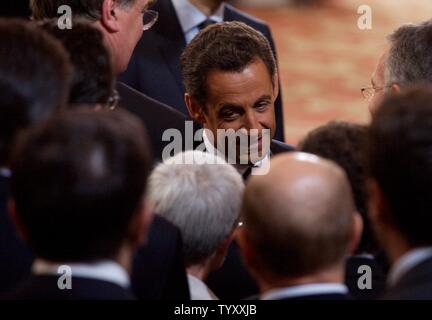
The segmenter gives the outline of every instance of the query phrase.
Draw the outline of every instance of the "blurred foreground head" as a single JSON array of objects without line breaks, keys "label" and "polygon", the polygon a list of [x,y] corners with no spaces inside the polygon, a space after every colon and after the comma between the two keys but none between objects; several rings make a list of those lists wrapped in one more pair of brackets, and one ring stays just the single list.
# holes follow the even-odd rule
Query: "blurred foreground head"
[{"label": "blurred foreground head", "polygon": [[306,153],[294,153],[287,155],[276,156],[272,161],[270,172],[266,175],[252,177],[245,190],[242,212],[244,223],[240,233],[240,244],[245,261],[251,272],[258,282],[263,292],[274,288],[308,283],[331,282],[343,283],[344,258],[356,247],[361,231],[361,219],[355,212],[350,186],[343,170],[334,163]]}]

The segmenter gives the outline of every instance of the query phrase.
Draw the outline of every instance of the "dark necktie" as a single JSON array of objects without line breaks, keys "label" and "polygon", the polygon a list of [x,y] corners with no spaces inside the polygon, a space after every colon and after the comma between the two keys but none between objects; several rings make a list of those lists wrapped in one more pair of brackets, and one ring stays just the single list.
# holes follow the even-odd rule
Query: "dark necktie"
[{"label": "dark necktie", "polygon": [[215,21],[210,19],[206,19],[206,20],[198,25],[198,29],[201,31],[202,30],[208,26],[212,25],[212,24],[216,23]]}]

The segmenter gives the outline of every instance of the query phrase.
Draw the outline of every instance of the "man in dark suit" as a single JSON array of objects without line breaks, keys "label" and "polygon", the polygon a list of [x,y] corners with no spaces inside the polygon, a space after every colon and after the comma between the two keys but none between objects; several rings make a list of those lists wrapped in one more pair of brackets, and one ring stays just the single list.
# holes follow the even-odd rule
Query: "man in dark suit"
[{"label": "man in dark suit", "polygon": [[429,87],[410,89],[397,95],[386,97],[373,116],[369,137],[369,153],[368,157],[371,177],[368,186],[370,195],[369,206],[369,215],[377,238],[384,248],[391,265],[387,283],[387,290],[384,295],[384,299],[432,299],[432,234],[430,228],[432,221],[432,203],[430,197],[432,186],[432,141],[431,137],[432,127],[432,95]]},{"label": "man in dark suit", "polygon": [[[183,52],[181,59],[181,68],[186,90],[185,101],[192,118],[205,127],[196,138],[195,149],[219,154],[235,167],[245,180],[252,174],[265,174],[270,162],[270,157],[276,154],[294,150],[291,146],[272,139],[274,135],[276,126],[274,110],[274,104],[278,95],[278,86],[276,62],[268,40],[256,30],[240,22],[224,22],[209,26],[194,38]],[[258,288],[242,264],[237,244],[234,242],[229,249],[226,261],[223,267],[209,276],[208,283],[219,298],[242,298],[257,293]]]},{"label": "man in dark suit", "polygon": [[[105,0],[101,1],[85,0],[85,7],[79,0],[31,0],[31,8],[34,19],[58,18],[57,8],[61,5],[67,5],[71,7],[74,17],[84,18],[100,30],[103,34],[105,42],[113,58],[114,71],[117,76],[126,69],[133,51],[144,30],[148,29],[156,22],[157,16],[147,9],[151,1],[147,0]],[[117,90],[120,96],[120,106],[138,116],[145,125],[153,151],[154,161],[161,160],[163,150],[167,144],[163,139],[163,133],[168,129],[176,129],[184,133],[186,116],[172,108],[157,101],[135,90],[123,83],[117,82]],[[150,42],[145,45],[151,46],[155,45]]]},{"label": "man in dark suit", "polygon": [[130,284],[128,272],[131,268],[134,250],[146,240],[152,216],[145,199],[145,189],[151,164],[145,131],[139,119],[126,111],[110,112],[106,111],[79,110],[60,114],[32,128],[19,140],[11,161],[13,202],[11,206],[15,222],[36,256],[32,269],[32,276],[10,297],[14,299],[58,299],[87,300],[112,299],[121,300],[134,298],[129,290]]},{"label": "man in dark suit", "polygon": [[[267,24],[243,12],[220,0],[205,1],[197,0],[158,0],[152,8],[159,13],[159,22],[149,31],[144,33],[136,48],[127,71],[120,76],[121,80],[136,89],[154,98],[175,108],[188,116],[187,106],[184,101],[184,89],[180,69],[180,56],[186,46],[199,31],[209,24],[224,21],[239,21],[245,23],[259,31],[268,39],[274,53],[276,52],[271,32]],[[284,130],[282,98],[280,93],[275,103],[275,108],[277,127],[275,133],[275,139],[284,141]]]},{"label": "man in dark suit", "polygon": [[238,241],[246,264],[259,285],[262,300],[293,300],[306,299],[323,300],[348,299],[348,290],[344,284],[345,257],[356,247],[361,234],[361,217],[355,210],[349,183],[343,170],[334,163],[306,153],[291,153],[277,156],[272,159],[270,171],[267,175],[253,176],[246,186],[241,214],[245,223],[239,232]]},{"label": "man in dark suit", "polygon": [[180,230],[165,219],[156,214],[150,227],[147,244],[141,247],[135,252],[131,278],[131,283],[133,292],[136,297],[141,300],[189,300],[190,296],[183,255],[183,243]]},{"label": "man in dark suit", "polygon": [[[311,131],[298,146],[300,151],[310,153],[334,161],[345,170],[351,186],[356,207],[363,219],[363,233],[355,254],[347,258],[345,279],[351,295],[357,299],[373,299],[381,295],[385,286],[385,280],[387,265],[382,265],[383,260],[382,250],[377,243],[373,235],[368,216],[367,204],[366,181],[367,176],[366,171],[367,163],[366,158],[368,127],[358,124],[332,121]],[[366,278],[367,274],[371,274],[370,279]]]},{"label": "man in dark suit", "polygon": [[[168,300],[189,300],[189,292],[182,254],[182,241],[179,230],[163,218],[157,216],[152,223],[147,243],[143,246],[139,247],[136,253],[133,265],[131,283],[135,296],[140,299]],[[69,54],[73,67],[73,78],[69,100],[69,107],[74,108],[83,104],[92,108],[96,106],[110,110],[113,105],[109,102],[113,92],[114,82],[110,57],[102,41],[101,32],[88,23],[75,22],[72,30],[62,30],[57,27],[57,22],[48,21],[42,25],[43,29],[49,32],[62,41]],[[140,99],[138,94],[136,105],[137,111],[141,110]],[[162,130],[163,127],[171,127],[163,124],[158,130]],[[170,121],[170,119],[163,119],[159,122]]]},{"label": "man in dark suit", "polygon": [[32,261],[32,254],[27,246],[18,235],[15,227],[10,219],[7,208],[10,195],[10,178],[12,174],[9,161],[10,155],[16,136],[23,130],[35,123],[44,120],[63,106],[67,101],[71,71],[67,54],[59,42],[44,32],[40,32],[27,23],[13,20],[0,22],[0,153],[0,294],[8,292],[29,275]]}]

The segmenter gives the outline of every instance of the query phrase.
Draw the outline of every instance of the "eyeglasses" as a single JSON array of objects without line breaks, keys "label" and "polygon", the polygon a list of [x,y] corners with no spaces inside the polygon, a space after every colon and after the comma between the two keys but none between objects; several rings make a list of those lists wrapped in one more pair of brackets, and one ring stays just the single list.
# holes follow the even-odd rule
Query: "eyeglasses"
[{"label": "eyeglasses", "polygon": [[157,11],[151,10],[145,10],[143,16],[143,29],[144,31],[148,30],[157,22],[159,14]]},{"label": "eyeglasses", "polygon": [[392,86],[376,87],[370,86],[372,87],[365,87],[361,88],[361,92],[363,96],[367,101],[371,101],[371,100],[374,96],[376,92],[383,90],[387,88],[389,88]]}]

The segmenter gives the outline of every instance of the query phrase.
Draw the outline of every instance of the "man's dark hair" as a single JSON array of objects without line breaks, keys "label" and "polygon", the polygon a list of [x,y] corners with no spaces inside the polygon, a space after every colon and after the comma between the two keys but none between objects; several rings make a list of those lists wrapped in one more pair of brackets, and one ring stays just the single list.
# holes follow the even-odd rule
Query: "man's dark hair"
[{"label": "man's dark hair", "polygon": [[67,53],[59,42],[44,32],[36,28],[32,23],[23,21],[6,19],[0,21],[0,150],[0,165],[7,165],[14,138],[19,130],[48,117],[55,111],[66,104],[69,92],[70,68]]},{"label": "man's dark hair", "polygon": [[[63,5],[66,5],[70,7],[73,13],[74,17],[81,17],[93,21],[97,20],[101,18],[102,7],[104,0],[30,0],[30,8],[32,12],[32,17],[37,20],[49,18],[54,18],[59,17],[58,8]],[[123,7],[128,7],[133,4],[137,0],[117,0],[118,4]]]},{"label": "man's dark hair", "polygon": [[367,161],[366,157],[366,153],[368,130],[367,126],[353,123],[333,121],[308,133],[299,146],[300,151],[311,153],[336,162],[346,173],[350,183],[357,211],[362,215],[364,223],[363,233],[357,251],[359,253],[376,253],[378,248],[373,236],[368,218],[367,201],[367,194],[365,189]]},{"label": "man's dark hair", "polygon": [[403,234],[410,245],[415,247],[432,245],[431,227],[432,223],[432,203],[431,199],[432,181],[432,93],[431,88],[420,87],[410,89],[400,94],[387,97],[382,104],[373,118],[369,135],[368,158],[371,177],[375,179],[380,187],[389,205],[390,215],[386,219]]},{"label": "man's dark hair", "polygon": [[72,29],[59,29],[56,21],[50,20],[44,22],[41,26],[43,29],[61,41],[68,52],[73,68],[73,75],[69,100],[69,104],[73,105],[86,104],[100,104],[105,105],[113,93],[115,82],[114,71],[112,66],[110,54],[103,41],[103,35],[98,29],[83,21],[79,22],[75,21]]},{"label": "man's dark hair", "polygon": [[185,49],[181,57],[181,66],[183,81],[187,92],[202,105],[205,106],[207,97],[207,76],[210,71],[215,70],[219,70],[229,72],[241,72],[252,63],[258,59],[262,60],[268,70],[272,83],[277,70],[275,59],[270,45],[267,39],[261,33],[241,22],[226,22],[214,24],[208,27],[198,34]]},{"label": "man's dark hair", "polygon": [[12,191],[16,204],[18,219],[24,230],[29,244],[38,257],[54,262],[69,261],[73,262],[115,258],[121,246],[126,239],[131,218],[136,214],[142,200],[150,167],[149,147],[144,129],[140,121],[132,115],[122,110],[97,112],[79,109],[62,113],[43,123],[35,126],[21,136],[12,159]]}]

